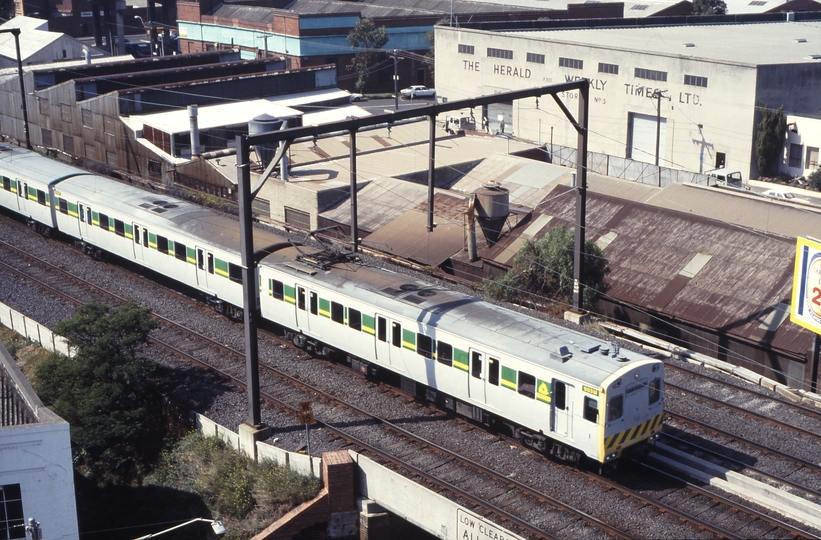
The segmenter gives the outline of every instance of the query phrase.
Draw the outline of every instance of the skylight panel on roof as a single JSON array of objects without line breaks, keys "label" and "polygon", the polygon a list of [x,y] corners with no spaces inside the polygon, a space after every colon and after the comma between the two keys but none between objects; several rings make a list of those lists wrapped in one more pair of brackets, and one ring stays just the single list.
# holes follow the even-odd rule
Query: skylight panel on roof
[{"label": "skylight panel on roof", "polygon": [[641,11],[645,10],[650,6],[646,4],[635,4],[629,9],[632,10],[637,10]]},{"label": "skylight panel on roof", "polygon": [[768,2],[765,0],[753,0],[748,4],[751,6],[763,6]]}]

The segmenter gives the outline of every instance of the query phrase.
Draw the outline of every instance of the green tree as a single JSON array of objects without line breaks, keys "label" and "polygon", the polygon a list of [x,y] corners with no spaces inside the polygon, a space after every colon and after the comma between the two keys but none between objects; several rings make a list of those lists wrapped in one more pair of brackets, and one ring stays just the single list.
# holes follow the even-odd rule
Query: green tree
[{"label": "green tree", "polygon": [[347,37],[348,42],[353,50],[359,51],[353,56],[351,64],[346,67],[350,71],[354,71],[359,75],[355,84],[357,91],[363,93],[370,75],[369,71],[376,55],[376,51],[382,48],[388,42],[388,34],[385,26],[377,28],[372,19],[368,18],[360,18]]},{"label": "green tree", "polygon": [[427,32],[426,31],[425,38],[430,43],[430,47],[424,56],[431,76],[431,80],[435,82],[435,26],[447,26],[451,22],[446,17],[436,22],[433,28]]},{"label": "green tree", "polygon": [[786,132],[786,119],[783,114],[783,106],[775,110],[769,109],[763,100],[758,106],[761,112],[761,119],[757,125],[755,140],[755,154],[759,175],[771,175],[777,168],[784,143],[784,136]]},{"label": "green tree", "polygon": [[693,15],[724,15],[727,11],[727,4],[722,0],[693,0]]},{"label": "green tree", "polygon": [[[512,266],[505,275],[484,281],[484,291],[493,298],[508,301],[524,301],[539,302],[545,299],[567,303],[572,302],[573,292],[573,259],[575,240],[573,230],[560,226],[550,229],[542,239],[535,242],[528,240],[515,256]],[[585,244],[584,267],[584,274],[581,279],[582,289],[581,307],[592,310],[596,305],[600,294],[606,292],[607,288],[604,278],[608,272],[607,261],[600,248],[588,240]]]},{"label": "green tree", "polygon": [[817,169],[811,173],[808,177],[808,181],[809,189],[816,191],[821,191],[821,169]]},{"label": "green tree", "polygon": [[55,332],[65,337],[75,353],[73,358],[54,356],[38,365],[35,374],[37,391],[44,403],[69,422],[75,463],[98,481],[127,482],[139,477],[146,463],[156,456],[161,446],[165,424],[162,420],[161,398],[148,379],[155,367],[154,363],[138,356],[151,330],[159,325],[150,315],[150,310],[129,302],[114,310],[96,302],[83,305],[74,317],[58,322]]}]

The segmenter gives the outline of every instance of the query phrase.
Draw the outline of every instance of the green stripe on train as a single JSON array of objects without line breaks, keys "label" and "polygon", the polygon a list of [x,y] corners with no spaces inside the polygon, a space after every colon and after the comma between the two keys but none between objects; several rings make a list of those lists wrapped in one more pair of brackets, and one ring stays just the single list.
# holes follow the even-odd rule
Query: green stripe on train
[{"label": "green stripe on train", "polygon": [[223,277],[229,277],[228,267],[228,263],[219,259],[215,258],[215,272],[219,275]]},{"label": "green stripe on train", "polygon": [[283,285],[283,295],[285,301],[291,304],[295,304],[296,302],[295,296],[296,296],[294,287],[287,285]]},{"label": "green stripe on train", "polygon": [[403,347],[412,351],[416,351],[416,334],[411,330],[406,329],[402,328],[402,343]]},{"label": "green stripe on train", "polygon": [[187,259],[188,263],[195,265],[197,261],[196,256],[196,252],[195,248],[189,247],[187,247]]},{"label": "green stripe on train", "polygon": [[502,366],[502,373],[501,382],[502,386],[512,390],[516,390],[517,386],[517,371],[514,369],[508,367]]},{"label": "green stripe on train", "polygon": [[326,299],[320,298],[319,301],[319,314],[324,317],[330,318],[330,301]]},{"label": "green stripe on train", "polygon": [[453,350],[453,366],[463,371],[469,371],[469,357],[468,352],[455,348]]},{"label": "green stripe on train", "polygon": [[375,321],[374,317],[362,313],[362,331],[371,335],[375,335]]}]

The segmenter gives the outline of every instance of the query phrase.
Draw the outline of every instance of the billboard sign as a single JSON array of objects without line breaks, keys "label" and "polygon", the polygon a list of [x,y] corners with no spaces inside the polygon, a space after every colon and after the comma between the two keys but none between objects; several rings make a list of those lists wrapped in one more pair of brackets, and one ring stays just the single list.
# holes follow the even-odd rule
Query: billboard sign
[{"label": "billboard sign", "polygon": [[821,335],[821,242],[798,237],[797,242],[793,287],[790,315],[791,321]]}]

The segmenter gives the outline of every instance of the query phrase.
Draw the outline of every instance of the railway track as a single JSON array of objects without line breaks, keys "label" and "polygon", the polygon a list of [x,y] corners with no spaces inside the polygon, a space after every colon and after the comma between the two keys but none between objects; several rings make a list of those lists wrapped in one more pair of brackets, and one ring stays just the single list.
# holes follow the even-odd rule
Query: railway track
[{"label": "railway track", "polygon": [[[586,509],[574,508],[564,501],[526,483],[514,480],[511,476],[477,464],[470,456],[462,457],[401,427],[330,396],[323,396],[324,390],[294,379],[284,373],[277,373],[261,364],[263,395],[272,403],[276,402],[289,415],[299,401],[317,400],[316,416],[324,423],[324,429],[345,440],[345,444],[370,453],[411,477],[475,508],[483,508],[481,513],[526,537],[564,538],[581,536],[592,538],[608,536],[642,537],[641,529],[608,525],[609,520],[596,517]],[[244,359],[238,350],[165,319],[162,330],[156,337],[166,348],[193,360],[204,355],[236,358],[227,366],[200,359],[195,360],[240,386],[244,385]],[[686,520],[691,537],[737,537],[730,528],[714,524],[627,487],[627,483],[614,483],[595,475],[588,475],[583,480],[598,482],[601,490],[618,492],[620,498],[628,498],[636,509],[650,505],[657,513],[656,519]],[[43,272],[45,278],[36,277],[39,287],[50,287],[47,277],[64,269],[29,270],[46,263],[20,262],[27,266],[12,270],[27,275]],[[109,294],[87,282],[75,292],[65,294],[79,302]],[[773,537],[791,537],[797,533],[770,525],[768,530]],[[492,444],[500,444],[499,438],[477,429]],[[568,468],[542,460],[545,466],[558,467],[567,475]],[[4,254],[2,259],[7,271],[12,271],[8,257]],[[424,416],[443,417],[442,412],[428,412]],[[581,471],[571,471],[582,482]],[[754,522],[763,518],[750,517]],[[3,250],[11,248],[5,243]]]}]

